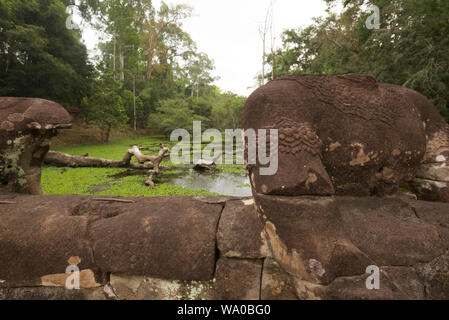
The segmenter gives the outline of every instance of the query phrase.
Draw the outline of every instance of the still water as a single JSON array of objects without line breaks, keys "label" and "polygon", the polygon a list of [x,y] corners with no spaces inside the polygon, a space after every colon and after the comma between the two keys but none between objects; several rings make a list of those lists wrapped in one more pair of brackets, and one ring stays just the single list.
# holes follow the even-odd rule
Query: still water
[{"label": "still water", "polygon": [[215,193],[228,196],[245,197],[252,196],[252,192],[249,179],[246,175],[242,174],[228,173],[199,173],[191,169],[184,174],[180,174],[174,177],[166,177],[162,176],[161,180],[184,188],[197,189],[203,189]]}]

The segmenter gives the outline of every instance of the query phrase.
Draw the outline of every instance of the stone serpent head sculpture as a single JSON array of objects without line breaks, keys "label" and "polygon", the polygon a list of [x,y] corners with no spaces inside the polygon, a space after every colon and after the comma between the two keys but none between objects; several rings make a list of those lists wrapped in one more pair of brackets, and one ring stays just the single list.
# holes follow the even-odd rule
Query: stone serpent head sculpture
[{"label": "stone serpent head sculpture", "polygon": [[0,192],[13,192],[31,194],[42,194],[41,181],[41,168],[44,158],[48,151],[51,138],[56,135],[57,129],[67,128],[71,127],[71,117],[63,107],[56,103],[48,100],[29,98],[10,98],[0,97]]},{"label": "stone serpent head sculpture", "polygon": [[361,196],[394,194],[403,184],[408,184],[421,199],[449,202],[449,127],[432,103],[418,92],[400,86],[378,83],[374,77],[367,75],[326,76],[322,75],[302,75],[281,77],[256,90],[249,98],[243,112],[243,129],[278,129],[279,148],[278,153],[279,168],[275,175],[260,175],[260,162],[247,165],[254,191],[261,194],[294,196],[303,195],[352,195]]}]

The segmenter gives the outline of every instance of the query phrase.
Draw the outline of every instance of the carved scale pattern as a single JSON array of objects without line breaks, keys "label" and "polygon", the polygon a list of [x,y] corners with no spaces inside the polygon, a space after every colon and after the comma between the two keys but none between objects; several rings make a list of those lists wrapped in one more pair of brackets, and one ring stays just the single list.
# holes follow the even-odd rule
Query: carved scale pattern
[{"label": "carved scale pattern", "polygon": [[[399,114],[399,110],[394,110],[386,103],[381,95],[374,78],[368,77],[361,77],[349,75],[331,78],[324,76],[288,76],[277,79],[282,80],[294,81],[311,90],[318,100],[332,106],[342,113],[356,116],[369,121],[377,120],[389,126],[393,126]],[[397,104],[398,109],[401,105]]]},{"label": "carved scale pattern", "polygon": [[[277,150],[276,146],[271,143],[269,133],[268,133],[270,129],[278,129],[279,137],[278,135],[279,141],[278,148],[279,152],[296,156],[301,152],[305,151],[313,155],[321,157],[322,142],[315,132],[315,131],[310,123],[298,123],[286,117],[281,117],[276,121],[275,125],[263,128],[267,130],[267,135],[266,140],[267,150]],[[259,145],[260,141],[260,137],[258,137],[257,142]]]},{"label": "carved scale pattern", "polygon": [[322,143],[312,126],[308,123],[296,123],[290,119],[283,117],[276,122],[276,126],[279,131],[279,150],[284,153],[295,155],[303,151],[306,151],[314,155],[317,155],[321,157],[321,151]]}]

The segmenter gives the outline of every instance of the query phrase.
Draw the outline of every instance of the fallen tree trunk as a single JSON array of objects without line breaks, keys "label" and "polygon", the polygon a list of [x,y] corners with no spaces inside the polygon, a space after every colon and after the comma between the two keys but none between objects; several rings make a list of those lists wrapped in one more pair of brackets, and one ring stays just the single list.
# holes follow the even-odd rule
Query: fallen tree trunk
[{"label": "fallen tree trunk", "polygon": [[150,169],[154,168],[152,164],[142,164],[128,163],[123,161],[117,161],[100,158],[96,158],[80,156],[74,156],[64,153],[52,151],[49,151],[45,159],[45,164],[52,165],[60,167],[70,167],[74,168],[79,167],[94,167],[117,168],[146,169]]},{"label": "fallen tree trunk", "polygon": [[196,171],[201,172],[208,170],[213,170],[217,168],[216,163],[213,161],[207,161],[202,159],[196,163],[193,169]]},{"label": "fallen tree trunk", "polygon": [[[52,151],[48,152],[44,160],[45,164],[61,167],[70,167],[74,168],[79,167],[93,167],[116,168],[124,168],[150,170],[158,167],[157,171],[159,171],[160,164],[169,150],[161,145],[161,148],[158,156],[149,156],[143,155],[140,149],[136,146],[128,150],[123,159],[119,161],[100,158],[81,156],[74,156],[64,153]],[[132,157],[135,156],[139,163],[131,163]]]},{"label": "fallen tree trunk", "polygon": [[[146,184],[151,187],[154,187],[153,176],[159,174],[161,167],[161,163],[164,159],[169,149],[160,144],[160,149],[157,156],[148,155],[144,155],[138,147],[136,146],[128,150],[121,161],[112,160],[100,158],[95,158],[83,156],[74,156],[64,153],[52,151],[48,152],[44,160],[45,164],[63,167],[70,167],[74,168],[79,167],[92,167],[115,168],[125,168],[149,170],[148,172],[149,176]],[[139,163],[131,163],[133,156],[137,159]]]},{"label": "fallen tree trunk", "polygon": [[126,153],[122,161],[123,163],[127,163],[130,164],[130,162],[133,156],[138,160],[141,165],[144,165],[146,161],[147,162],[151,162],[153,166],[152,168],[155,173],[159,173],[160,169],[160,165],[169,149],[160,144],[160,148],[159,153],[157,156],[148,155],[144,155],[141,151],[137,146],[135,146]]},{"label": "fallen tree trunk", "polygon": [[200,160],[196,163],[195,164],[193,169],[196,171],[201,172],[208,170],[213,170],[217,168],[216,161],[224,154],[222,153],[220,154],[211,160],[209,161],[202,159]]}]

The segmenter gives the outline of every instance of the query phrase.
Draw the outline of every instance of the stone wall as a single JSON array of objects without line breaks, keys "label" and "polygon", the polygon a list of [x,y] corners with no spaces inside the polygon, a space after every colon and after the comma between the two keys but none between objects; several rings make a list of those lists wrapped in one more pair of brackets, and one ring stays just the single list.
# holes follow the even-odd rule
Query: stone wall
[{"label": "stone wall", "polygon": [[[449,204],[434,203],[393,198],[307,197],[275,197],[258,195],[254,198],[239,199],[222,197],[172,198],[120,198],[69,196],[36,196],[8,194],[0,196],[0,299],[121,299],[176,300],[225,299],[229,300],[316,299],[449,299]],[[70,264],[80,268],[80,290],[66,290],[66,269]],[[372,264],[381,269],[380,290],[368,290],[365,283],[368,276],[365,269]]]},{"label": "stone wall", "polygon": [[[317,139],[308,126],[296,128],[288,118],[280,124],[287,145],[281,149],[280,175],[268,178],[262,185],[250,167],[254,198],[201,197],[123,198],[72,196],[41,196],[40,176],[42,163],[57,129],[70,127],[70,117],[62,107],[52,102],[38,99],[0,98],[0,299],[182,299],[247,300],[298,299],[449,299],[449,203],[418,201],[393,192],[376,192],[377,196],[352,197],[361,186],[351,183],[355,192],[335,193],[319,186],[329,186],[330,179],[321,179],[313,172],[325,174],[318,153],[309,152]],[[417,178],[447,179],[447,167],[440,154],[435,160],[443,163],[421,167]],[[443,133],[427,141],[427,153],[434,156],[434,151],[449,150],[449,127],[445,122]],[[371,173],[363,163],[357,170],[348,171],[355,181],[360,180],[360,172],[374,174],[372,181],[390,176],[386,166],[372,167]],[[435,131],[443,126],[442,121],[433,106],[424,101],[422,109],[436,113],[435,119],[426,115],[426,129]],[[447,200],[447,188],[434,189],[427,182],[422,185],[429,195],[421,199]],[[295,142],[291,135],[307,140],[299,162],[289,144]],[[277,87],[273,96],[283,94]],[[382,142],[390,146],[393,140],[389,139]],[[371,137],[370,131],[365,129],[364,134]],[[405,134],[403,139],[410,140],[410,136]],[[339,175],[347,177],[344,170]]]}]

